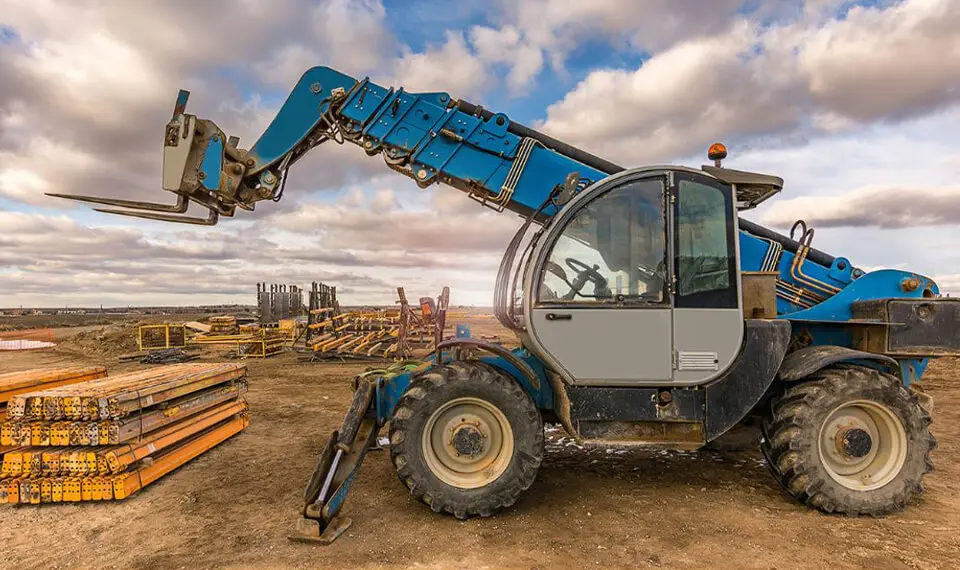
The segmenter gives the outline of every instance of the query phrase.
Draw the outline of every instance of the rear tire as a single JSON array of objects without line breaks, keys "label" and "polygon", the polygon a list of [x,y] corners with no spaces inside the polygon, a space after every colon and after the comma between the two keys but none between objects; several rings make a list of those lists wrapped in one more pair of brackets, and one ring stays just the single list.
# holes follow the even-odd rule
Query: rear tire
[{"label": "rear tire", "polygon": [[543,458],[543,425],[539,411],[529,395],[509,376],[495,367],[481,362],[469,361],[436,366],[413,380],[399,401],[390,424],[391,456],[398,476],[414,497],[430,506],[433,511],[450,513],[461,519],[477,516],[489,516],[502,508],[512,506],[521,494],[534,482]]},{"label": "rear tire", "polygon": [[764,419],[762,449],[772,473],[788,493],[801,503],[828,513],[881,515],[902,510],[910,500],[923,492],[922,477],[934,468],[929,454],[936,446],[936,440],[930,433],[931,416],[920,406],[916,394],[905,389],[896,377],[866,367],[842,365],[820,371],[805,381],[790,386],[772,402],[770,411]]}]

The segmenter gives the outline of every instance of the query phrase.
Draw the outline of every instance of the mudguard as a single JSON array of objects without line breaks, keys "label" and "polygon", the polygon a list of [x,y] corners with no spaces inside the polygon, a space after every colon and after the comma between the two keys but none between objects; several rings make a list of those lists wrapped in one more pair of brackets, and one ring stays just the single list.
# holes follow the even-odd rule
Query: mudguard
[{"label": "mudguard", "polygon": [[876,363],[887,369],[889,373],[899,377],[900,367],[896,360],[887,356],[836,346],[811,346],[791,352],[784,359],[778,374],[778,379],[783,382],[793,382],[798,381],[830,365],[842,362],[865,361]]},{"label": "mudguard", "polygon": [[773,382],[788,347],[791,330],[789,320],[763,320],[747,319],[745,323],[744,348],[737,362],[724,377],[705,388],[705,438],[708,442],[714,440],[741,421],[764,395]]}]

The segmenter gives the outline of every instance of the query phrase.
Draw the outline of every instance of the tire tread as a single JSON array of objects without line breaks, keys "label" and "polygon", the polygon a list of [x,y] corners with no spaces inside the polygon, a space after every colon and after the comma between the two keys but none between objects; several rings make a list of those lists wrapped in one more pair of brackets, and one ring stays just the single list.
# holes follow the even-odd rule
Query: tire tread
[{"label": "tire tread", "polygon": [[[540,413],[530,397],[517,382],[495,367],[478,361],[458,361],[436,367],[413,379],[398,403],[390,424],[391,458],[399,479],[409,490],[413,497],[428,505],[434,512],[451,514],[460,520],[474,516],[489,517],[499,510],[513,505],[521,494],[534,483],[543,459],[543,425]],[[514,464],[518,467],[515,476],[496,493],[490,493],[466,502],[454,488],[444,484],[428,474],[419,472],[407,457],[420,443],[418,435],[410,434],[412,421],[417,408],[426,404],[441,387],[454,383],[473,383],[487,384],[503,391],[509,400],[517,403],[523,420],[534,426],[534,439],[525,446],[516,443]]]},{"label": "tire tread", "polygon": [[[934,469],[930,454],[937,446],[937,441],[929,430],[932,420],[928,412],[920,406],[917,396],[911,391],[905,390],[897,377],[864,367],[849,365],[839,365],[822,370],[806,380],[786,387],[778,397],[773,398],[761,425],[762,433],[761,450],[773,475],[784,490],[800,503],[827,513],[862,514],[878,516],[903,510],[912,498],[923,493],[922,476]],[[906,479],[901,491],[882,503],[859,497],[867,492],[852,491],[835,483],[811,452],[820,434],[815,418],[836,396],[845,394],[901,399],[898,405],[915,411],[918,420],[907,438],[925,444],[922,461],[911,463],[905,464],[901,473]]]}]

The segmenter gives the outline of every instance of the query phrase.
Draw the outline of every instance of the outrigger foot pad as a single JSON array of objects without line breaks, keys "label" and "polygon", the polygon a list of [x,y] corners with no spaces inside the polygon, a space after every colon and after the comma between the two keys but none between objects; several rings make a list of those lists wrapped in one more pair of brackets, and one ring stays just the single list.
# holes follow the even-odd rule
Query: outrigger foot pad
[{"label": "outrigger foot pad", "polygon": [[320,522],[314,519],[302,518],[297,521],[296,530],[296,534],[288,536],[288,539],[295,542],[312,543],[327,545],[331,543],[348,529],[352,525],[352,520],[348,517],[334,517],[321,533]]}]

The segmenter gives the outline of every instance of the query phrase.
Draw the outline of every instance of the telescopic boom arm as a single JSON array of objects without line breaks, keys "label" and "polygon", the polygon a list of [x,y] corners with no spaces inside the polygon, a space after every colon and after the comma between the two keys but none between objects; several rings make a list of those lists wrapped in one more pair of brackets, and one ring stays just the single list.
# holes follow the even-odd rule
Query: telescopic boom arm
[{"label": "telescopic boom arm", "polygon": [[[359,80],[327,67],[313,67],[304,73],[269,126],[249,150],[239,148],[239,138],[226,135],[215,123],[185,112],[189,92],[180,91],[164,136],[163,188],[178,195],[173,205],[87,196],[56,194],[50,195],[114,207],[97,211],[163,221],[214,226],[221,216],[233,217],[237,208],[253,211],[257,202],[281,200],[290,168],[311,149],[327,141],[359,145],[370,156],[381,154],[387,166],[414,180],[421,188],[440,182],[466,192],[471,198],[497,211],[508,210],[524,216],[539,211],[537,222],[551,218],[576,192],[624,168],[475,105],[441,93],[412,93],[379,85],[367,79]],[[810,247],[805,235],[794,240],[741,218],[741,251],[757,253],[743,256],[743,269],[751,271],[771,270],[763,265],[775,250],[803,256],[807,272],[839,289],[857,277],[849,263]],[[749,209],[779,191],[783,181],[779,178],[727,169],[705,165],[704,171],[735,186],[739,209]],[[210,210],[207,217],[184,216],[191,201]],[[809,307],[809,301],[784,305],[782,313]]]},{"label": "telescopic boom arm", "polygon": [[[133,210],[100,211],[166,221],[215,225],[220,216],[233,216],[237,207],[252,211],[257,201],[280,199],[289,169],[312,148],[327,141],[348,142],[362,147],[370,156],[381,154],[389,167],[415,180],[422,188],[441,181],[466,192],[479,201],[495,209],[527,214],[538,208],[569,173],[578,172],[585,182],[598,180],[622,168],[511,121],[504,114],[494,114],[466,102],[453,100],[447,93],[413,93],[378,85],[366,79],[358,80],[326,67],[316,67],[305,72],[268,128],[248,151],[237,147],[239,140],[228,136],[212,122],[184,112],[189,94],[181,90],[165,132],[163,187],[179,196],[174,206],[86,196],[54,195]],[[181,217],[189,200],[211,210],[207,218]]]}]

